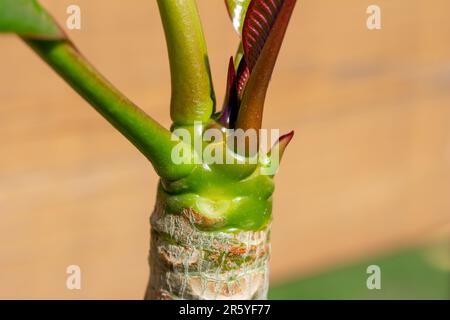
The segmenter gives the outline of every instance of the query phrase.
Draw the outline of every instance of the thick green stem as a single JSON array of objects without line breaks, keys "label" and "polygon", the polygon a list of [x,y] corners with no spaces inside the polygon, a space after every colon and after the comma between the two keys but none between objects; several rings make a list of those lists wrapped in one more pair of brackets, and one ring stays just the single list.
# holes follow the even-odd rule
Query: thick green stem
[{"label": "thick green stem", "polygon": [[200,121],[205,122],[209,120],[214,110],[214,92],[211,77],[206,45],[198,12],[195,0],[158,0],[159,8],[165,32],[170,62],[172,88],[171,107],[171,115],[173,122],[177,125],[186,125],[191,124],[195,121]]},{"label": "thick green stem", "polygon": [[96,71],[68,41],[51,41],[29,40],[25,39],[26,43],[30,45],[33,49],[37,53],[65,80],[104,117],[136,146],[151,162],[160,176],[170,180],[174,180],[185,176],[193,170],[193,164],[185,164],[175,165],[171,159],[172,148],[180,141],[172,141],[172,134],[155,121],[124,96]]}]

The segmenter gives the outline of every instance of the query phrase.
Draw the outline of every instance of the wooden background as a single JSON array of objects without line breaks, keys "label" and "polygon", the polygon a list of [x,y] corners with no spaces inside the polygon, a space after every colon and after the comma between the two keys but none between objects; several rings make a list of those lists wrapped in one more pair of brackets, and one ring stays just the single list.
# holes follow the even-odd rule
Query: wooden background
[{"label": "wooden background", "polygon": [[[275,197],[271,275],[274,282],[294,276],[305,275],[348,261],[422,241],[442,232],[450,218],[450,3],[446,0],[342,0],[299,0],[272,82],[266,106],[265,128],[296,129],[296,136],[289,148],[278,176]],[[150,165],[139,153],[14,36],[0,36],[0,298],[142,298],[148,276],[149,218],[152,209],[157,179]],[[82,30],[68,32],[80,49],[108,78],[151,115],[168,126],[169,74],[166,50],[156,4],[154,0],[45,0],[41,1],[62,24],[69,4],[78,4],[82,11]],[[234,52],[237,41],[221,0],[199,0],[219,103],[223,97],[227,60]],[[366,7],[375,3],[382,8],[382,31],[369,31],[366,27]],[[66,290],[66,266],[78,264],[82,271],[82,291]]]}]

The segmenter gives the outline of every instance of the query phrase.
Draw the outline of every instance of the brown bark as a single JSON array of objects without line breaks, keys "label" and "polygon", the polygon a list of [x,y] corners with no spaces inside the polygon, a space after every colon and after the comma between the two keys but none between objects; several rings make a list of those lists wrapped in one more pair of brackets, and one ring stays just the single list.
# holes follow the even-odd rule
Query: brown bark
[{"label": "brown bark", "polygon": [[232,232],[212,231],[204,231],[199,228],[199,222],[209,223],[200,218],[201,214],[187,208],[178,214],[169,214],[165,212],[163,204],[158,200],[151,218],[151,246],[149,259],[150,269],[150,278],[145,297],[147,299],[187,299],[191,300],[232,299],[267,299],[270,244],[270,225],[259,231],[236,231]]}]

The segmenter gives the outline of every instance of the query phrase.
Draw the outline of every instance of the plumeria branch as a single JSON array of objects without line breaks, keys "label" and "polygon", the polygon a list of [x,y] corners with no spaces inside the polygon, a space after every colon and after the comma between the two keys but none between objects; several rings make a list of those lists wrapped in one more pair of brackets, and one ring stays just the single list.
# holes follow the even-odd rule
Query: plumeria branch
[{"label": "plumeria branch", "polygon": [[196,3],[196,0],[158,0],[158,4],[165,32],[168,49],[170,63],[172,87],[171,110],[171,116],[175,125],[190,125],[197,121],[205,122],[209,120],[214,110],[215,99],[206,45]]},{"label": "plumeria branch", "polygon": [[[174,146],[180,143],[171,133],[134,104],[99,73],[80,53],[62,31],[50,15],[34,0],[0,0],[0,32],[15,32],[72,87],[145,155],[149,159],[160,176],[170,180],[180,179],[190,173],[193,168],[193,162],[175,165],[171,160],[171,153]],[[191,150],[187,146],[184,150]]]},{"label": "plumeria branch", "polygon": [[192,170],[192,166],[187,164],[174,165],[171,159],[171,152],[175,145],[179,143],[171,133],[134,104],[114,87],[88,63],[86,59],[67,41],[51,41],[29,40],[25,39],[26,43],[44,60],[73,88],[87,101],[107,120],[141,151],[152,163],[158,175],[172,180],[185,176]]}]

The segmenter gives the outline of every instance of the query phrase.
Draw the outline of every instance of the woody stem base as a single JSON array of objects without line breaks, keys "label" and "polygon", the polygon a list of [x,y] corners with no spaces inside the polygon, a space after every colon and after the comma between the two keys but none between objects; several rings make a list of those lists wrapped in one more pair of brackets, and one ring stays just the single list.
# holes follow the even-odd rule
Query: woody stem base
[{"label": "woody stem base", "polygon": [[144,299],[170,299],[207,300],[215,299],[246,300],[267,298],[270,245],[270,225],[259,231],[236,231],[232,232],[214,231],[203,231],[195,225],[199,214],[190,209],[186,209],[177,214],[169,214],[165,212],[163,203],[158,200],[151,218],[151,246],[149,259],[150,269],[150,278]]}]

